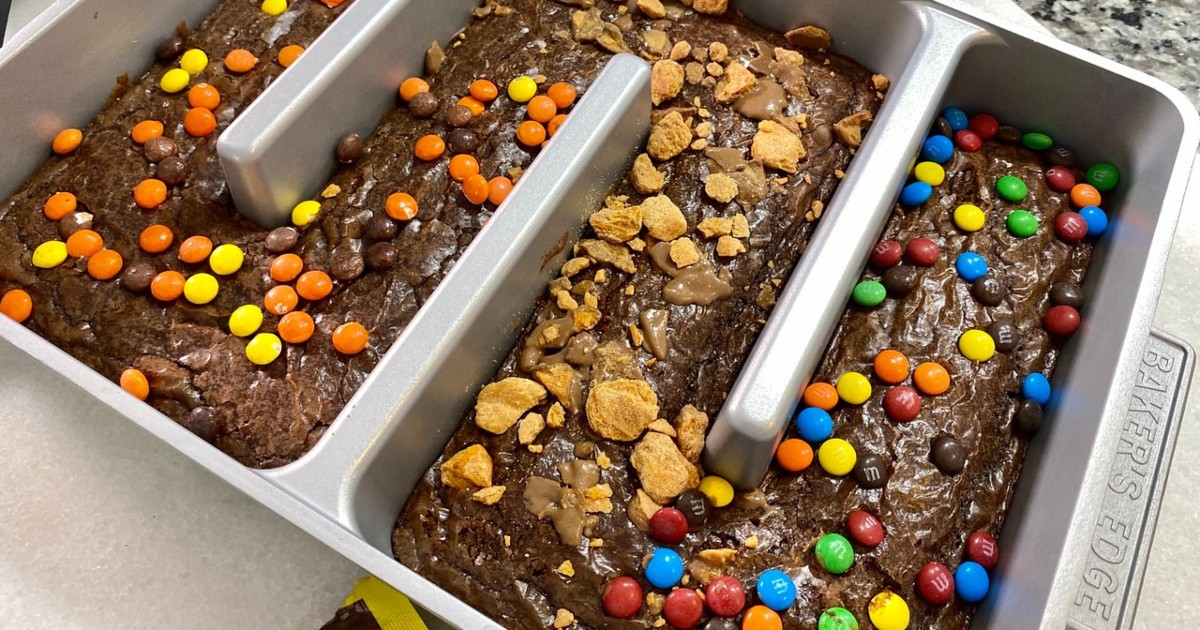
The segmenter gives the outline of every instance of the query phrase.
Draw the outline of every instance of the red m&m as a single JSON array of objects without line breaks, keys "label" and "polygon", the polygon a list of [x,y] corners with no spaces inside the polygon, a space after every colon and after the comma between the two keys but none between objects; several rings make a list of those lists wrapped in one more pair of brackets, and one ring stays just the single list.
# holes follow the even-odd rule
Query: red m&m
[{"label": "red m&m", "polygon": [[1072,243],[1079,241],[1086,237],[1088,228],[1087,221],[1079,214],[1075,212],[1063,212],[1056,217],[1055,222],[1055,231],[1057,236],[1065,242]]},{"label": "red m&m", "polygon": [[910,422],[919,415],[921,407],[920,397],[916,390],[910,387],[901,385],[893,387],[886,392],[883,403],[886,415],[899,422]]},{"label": "red m&m", "polygon": [[864,510],[856,510],[847,515],[846,526],[852,538],[860,544],[871,547],[875,547],[881,543],[885,534],[882,524],[875,515]]},{"label": "red m&m", "polygon": [[720,576],[715,578],[710,582],[705,591],[705,600],[713,614],[722,617],[733,617],[737,615],[743,610],[746,600],[744,587],[737,579],[730,576]]},{"label": "red m&m", "polygon": [[642,604],[643,592],[641,585],[635,579],[625,576],[614,579],[606,585],[602,595],[602,602],[605,613],[610,616],[621,619],[630,619],[638,613]]},{"label": "red m&m", "polygon": [[933,605],[943,605],[949,602],[954,594],[954,581],[952,573],[945,565],[935,562],[929,562],[920,569],[916,579],[917,591],[924,600]]},{"label": "red m&m", "polygon": [[1050,308],[1043,317],[1043,326],[1050,334],[1058,336],[1066,336],[1072,334],[1077,329],[1080,324],[1080,316],[1078,311],[1073,307],[1066,305],[1058,305]]},{"label": "red m&m", "polygon": [[998,120],[993,116],[989,114],[977,114],[970,119],[969,125],[969,129],[977,134],[981,139],[986,140],[991,138],[997,134],[1000,126]]},{"label": "red m&m", "polygon": [[978,134],[968,129],[964,129],[957,132],[955,136],[955,141],[957,146],[961,151],[973,153],[979,151],[982,147],[982,140]]},{"label": "red m&m", "polygon": [[873,249],[870,256],[870,262],[872,266],[881,269],[889,268],[899,264],[904,252],[903,248],[900,243],[894,240],[885,240],[879,242]]},{"label": "red m&m", "polygon": [[981,531],[975,531],[968,537],[966,545],[966,554],[969,560],[973,561],[990,570],[997,564],[999,557],[999,549],[994,537],[989,533]]},{"label": "red m&m", "polygon": [[905,249],[905,254],[912,263],[921,266],[931,266],[935,264],[940,253],[940,249],[936,243],[930,239],[921,237],[910,240]]},{"label": "red m&m", "polygon": [[656,511],[652,516],[649,522],[650,533],[656,539],[667,544],[676,544],[683,540],[688,530],[688,523],[686,517],[680,510],[669,507],[664,507]]},{"label": "red m&m", "polygon": [[1076,183],[1075,177],[1067,167],[1061,166],[1053,166],[1046,171],[1045,178],[1048,187],[1052,190],[1059,193],[1069,193]]},{"label": "red m&m", "polygon": [[682,629],[691,628],[698,624],[704,612],[704,602],[696,592],[685,588],[681,588],[673,591],[666,597],[663,610],[663,616],[671,626]]}]

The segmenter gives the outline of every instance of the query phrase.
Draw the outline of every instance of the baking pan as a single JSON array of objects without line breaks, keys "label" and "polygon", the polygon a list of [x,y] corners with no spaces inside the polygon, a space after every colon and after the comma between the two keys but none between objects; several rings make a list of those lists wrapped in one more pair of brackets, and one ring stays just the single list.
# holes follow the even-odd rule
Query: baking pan
[{"label": "baking pan", "polygon": [[[975,628],[1128,628],[1192,366],[1191,349],[1150,329],[1167,254],[1198,143],[1198,116],[1182,96],[1156,80],[1036,32],[998,26],[956,4],[929,2],[735,0],[734,5],[756,21],[780,30],[811,22],[830,28],[835,49],[892,78],[894,88],[786,288],[738,382],[715,427],[707,461],[720,473],[726,448],[763,468],[882,228],[907,166],[935,113],[945,105],[988,111],[1018,126],[1045,130],[1087,160],[1107,159],[1119,165],[1127,183],[1110,202],[1115,225],[1102,239],[1084,289],[1090,297],[1083,326],[1064,349],[1054,386],[1062,395],[1029,451],[1003,536],[1006,553]],[[410,489],[440,452],[479,389],[508,350],[557,259],[542,259],[574,236],[607,188],[617,181],[647,131],[649,104],[645,65],[635,58],[615,57],[549,146],[313,451],[289,466],[263,473],[243,467],[28,330],[0,317],[0,337],[49,366],[171,445],[399,589],[437,617],[458,628],[496,627],[479,613],[391,558],[389,533]],[[98,53],[85,69],[60,60],[59,77],[72,88],[72,98],[32,98],[53,51],[136,46],[147,61],[158,38],[183,16],[193,23],[216,3],[62,0],[0,51],[0,107],[6,151],[26,162],[7,160],[0,174],[0,193],[10,193],[36,166],[36,158],[57,128],[83,122],[102,105],[113,75],[140,71]],[[329,62],[315,44],[303,58],[315,72]],[[278,112],[282,125],[320,99]],[[86,19],[92,15],[114,16],[107,29],[93,29]],[[354,120],[334,118],[329,124],[357,130]],[[434,30],[453,33],[461,25],[439,24]],[[1191,187],[1192,203],[1200,202],[1198,182]]]}]

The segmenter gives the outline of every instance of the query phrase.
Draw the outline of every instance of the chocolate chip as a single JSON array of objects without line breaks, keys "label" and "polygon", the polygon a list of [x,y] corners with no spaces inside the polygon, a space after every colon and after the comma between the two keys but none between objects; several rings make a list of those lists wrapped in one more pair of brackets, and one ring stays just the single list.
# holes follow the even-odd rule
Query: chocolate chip
[{"label": "chocolate chip", "polygon": [[382,214],[376,214],[369,219],[365,227],[365,236],[369,239],[381,241],[390,240],[396,236],[398,229],[396,223],[389,217]]},{"label": "chocolate chip", "polygon": [[155,267],[149,262],[142,261],[133,263],[126,267],[122,273],[120,280],[120,285],[127,290],[137,293],[145,291],[149,288],[153,279],[157,274]]},{"label": "chocolate chip", "polygon": [[859,458],[853,469],[853,475],[859,486],[865,489],[877,489],[886,485],[888,474],[887,465],[881,456],[872,453]]},{"label": "chocolate chip", "polygon": [[674,507],[678,510],[683,513],[688,522],[689,526],[696,527],[700,526],[704,524],[711,508],[708,498],[701,491],[692,489],[684,492],[676,499]]},{"label": "chocolate chip", "polygon": [[90,212],[76,211],[63,217],[58,224],[58,231],[61,237],[65,240],[78,231],[85,229],[92,229],[93,225],[93,216]]},{"label": "chocolate chip", "polygon": [[951,138],[955,138],[955,133],[952,126],[946,118],[939,116],[936,120],[933,129],[933,133]]},{"label": "chocolate chip", "polygon": [[201,406],[191,410],[185,422],[187,428],[201,438],[210,443],[214,442],[218,436],[219,423],[216,413],[211,407]]},{"label": "chocolate chip", "polygon": [[1050,300],[1052,304],[1070,306],[1076,309],[1082,308],[1085,300],[1082,290],[1078,285],[1066,282],[1059,282],[1052,285],[1050,292]]},{"label": "chocolate chip", "polygon": [[187,161],[177,156],[171,156],[165,158],[158,163],[157,170],[157,178],[169,186],[175,186],[184,183],[190,173],[190,167]]},{"label": "chocolate chip", "polygon": [[143,153],[145,158],[152,163],[157,163],[168,157],[175,156],[178,152],[178,146],[171,138],[160,136],[151,139],[143,145]]},{"label": "chocolate chip", "polygon": [[409,108],[414,117],[419,118],[428,118],[436,114],[440,106],[440,101],[437,96],[429,92],[422,92],[415,95],[409,102]]},{"label": "chocolate chip", "polygon": [[171,60],[182,54],[186,45],[182,37],[174,35],[162,41],[157,49],[156,54],[159,59],[164,61]]},{"label": "chocolate chip", "polygon": [[889,295],[900,297],[904,296],[911,292],[917,286],[919,279],[917,271],[912,267],[900,265],[900,266],[893,267],[884,272],[881,280]]},{"label": "chocolate chip", "polygon": [[1071,149],[1061,145],[1056,145],[1045,152],[1046,158],[1051,164],[1061,166],[1073,166],[1075,163],[1075,155]]},{"label": "chocolate chip", "polygon": [[274,229],[266,235],[265,246],[268,252],[278,254],[286,252],[292,249],[296,244],[299,237],[299,232],[294,228],[289,226],[285,226]]},{"label": "chocolate chip", "polygon": [[996,321],[989,325],[986,331],[990,337],[994,340],[997,351],[1005,353],[1010,352],[1018,348],[1021,343],[1020,335],[1016,327],[1012,323]]},{"label": "chocolate chip", "polygon": [[452,154],[473,154],[480,144],[479,136],[473,131],[466,129],[454,129],[449,132],[446,139],[447,147]]},{"label": "chocolate chip", "polygon": [[453,127],[462,127],[470,123],[473,117],[470,109],[465,106],[459,105],[454,105],[447,110],[446,117],[446,123]]},{"label": "chocolate chip", "polygon": [[1013,426],[1019,431],[1026,434],[1030,434],[1036,432],[1040,426],[1043,418],[1043,411],[1040,405],[1035,401],[1031,399],[1024,399],[1017,410],[1013,420]]},{"label": "chocolate chip", "polygon": [[362,255],[346,247],[335,249],[332,255],[331,272],[334,278],[344,281],[353,280],[362,274],[365,268],[365,263]]},{"label": "chocolate chip", "polygon": [[594,455],[595,449],[595,443],[588,441],[583,441],[574,445],[574,453],[576,458],[583,459],[589,459]]},{"label": "chocolate chip", "polygon": [[947,435],[941,435],[932,442],[930,457],[935,466],[945,474],[954,475],[961,473],[965,467],[966,455],[963,445],[956,439]]},{"label": "chocolate chip", "polygon": [[370,269],[377,270],[384,270],[389,269],[395,265],[398,257],[398,250],[394,244],[385,241],[376,243],[367,248],[365,254],[366,264]]},{"label": "chocolate chip", "polygon": [[732,618],[720,617],[713,617],[703,626],[703,630],[740,630],[741,626]]},{"label": "chocolate chip", "polygon": [[1005,292],[1005,288],[1001,282],[996,278],[990,274],[979,278],[972,284],[972,292],[976,299],[982,304],[986,306],[995,306],[1001,303]]},{"label": "chocolate chip", "polygon": [[364,152],[364,145],[360,137],[357,133],[351,133],[342,138],[337,145],[335,152],[335,157],[339,163],[348,165],[354,163],[360,159]]},{"label": "chocolate chip", "polygon": [[1010,125],[1001,125],[994,138],[999,142],[1007,144],[1016,144],[1020,142],[1023,134],[1019,129]]}]

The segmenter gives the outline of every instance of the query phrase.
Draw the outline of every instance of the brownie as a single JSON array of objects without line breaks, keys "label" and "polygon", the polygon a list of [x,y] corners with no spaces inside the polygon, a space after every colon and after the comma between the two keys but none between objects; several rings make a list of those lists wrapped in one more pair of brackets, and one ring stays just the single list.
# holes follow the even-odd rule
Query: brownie
[{"label": "brownie", "polygon": [[[610,575],[639,575],[642,556],[655,545],[630,519],[645,523],[647,501],[666,502],[698,480],[697,462],[710,416],[717,413],[771,309],[776,292],[792,271],[883,97],[887,79],[827,50],[828,34],[815,26],[786,36],[762,28],[732,13],[714,17],[687,10],[649,24],[666,35],[651,74],[656,105],[646,151],[592,217],[561,271],[540,298],[520,340],[431,469],[418,484],[397,523],[393,541],[396,558],[507,627],[542,627],[571,620],[585,627],[644,627],[652,623],[649,614],[625,623],[604,615],[599,595]],[[674,478],[649,481],[659,460],[669,462]],[[642,25],[650,5],[615,19]],[[544,24],[557,7],[548,2],[540,12]],[[679,447],[668,434],[679,433]]]}]

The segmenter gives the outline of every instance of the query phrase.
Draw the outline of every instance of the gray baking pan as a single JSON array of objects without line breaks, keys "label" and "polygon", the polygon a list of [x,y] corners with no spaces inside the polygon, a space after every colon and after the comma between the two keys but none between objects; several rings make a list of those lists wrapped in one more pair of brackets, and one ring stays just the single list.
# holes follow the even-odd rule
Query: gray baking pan
[{"label": "gray baking pan", "polygon": [[[1085,324],[1065,348],[1055,386],[1064,392],[1030,450],[1002,539],[1007,552],[975,628],[1128,628],[1194,359],[1189,347],[1149,330],[1168,249],[1186,189],[1200,204],[1200,182],[1187,187],[1200,129],[1195,111],[1174,91],[1153,79],[1033,31],[998,26],[954,3],[865,0],[736,0],[733,5],[767,26],[781,30],[810,22],[830,28],[836,49],[894,80],[883,109],[797,267],[713,430],[707,461],[713,469],[749,485],[759,476],[882,228],[910,159],[934,115],[944,104],[992,112],[1007,122],[1046,131],[1088,160],[1116,162],[1126,182],[1110,202],[1115,224],[1102,240],[1087,282]],[[0,317],[0,337],[46,364],[190,457],[405,593],[444,623],[463,628],[497,627],[478,612],[392,559],[388,532],[413,485],[437,456],[479,389],[508,350],[547,276],[607,188],[617,181],[647,131],[649,104],[645,65],[635,58],[615,57],[565,125],[313,451],[288,467],[265,472],[246,469],[28,330]],[[62,0],[0,52],[0,112],[9,159],[0,168],[0,194],[8,194],[31,172],[53,133],[66,124],[81,124],[104,104],[112,76],[140,69],[123,67],[135,52],[148,60],[158,39],[183,16],[194,24],[215,2]],[[392,100],[396,68],[415,68],[419,61],[346,56],[378,45],[381,29],[350,29],[340,20],[301,58],[312,77],[338,78],[320,71],[358,58],[358,79],[332,93],[374,84]],[[319,138],[373,125],[370,116],[334,112],[322,125],[294,125],[331,94],[320,80],[308,92],[289,85],[288,72],[256,102],[297,147],[330,145]],[[47,60],[61,50],[92,51],[90,64],[56,69],[73,98],[24,98],[13,93],[38,95]],[[422,56],[430,38],[459,29],[448,13],[437,24],[399,21],[389,37],[419,40]],[[132,51],[117,60],[97,52],[113,45]],[[728,453],[741,453],[746,465],[731,465]],[[398,0],[371,6],[404,10]],[[107,29],[93,29],[88,19],[103,19]],[[316,187],[307,174],[293,181]]]}]

